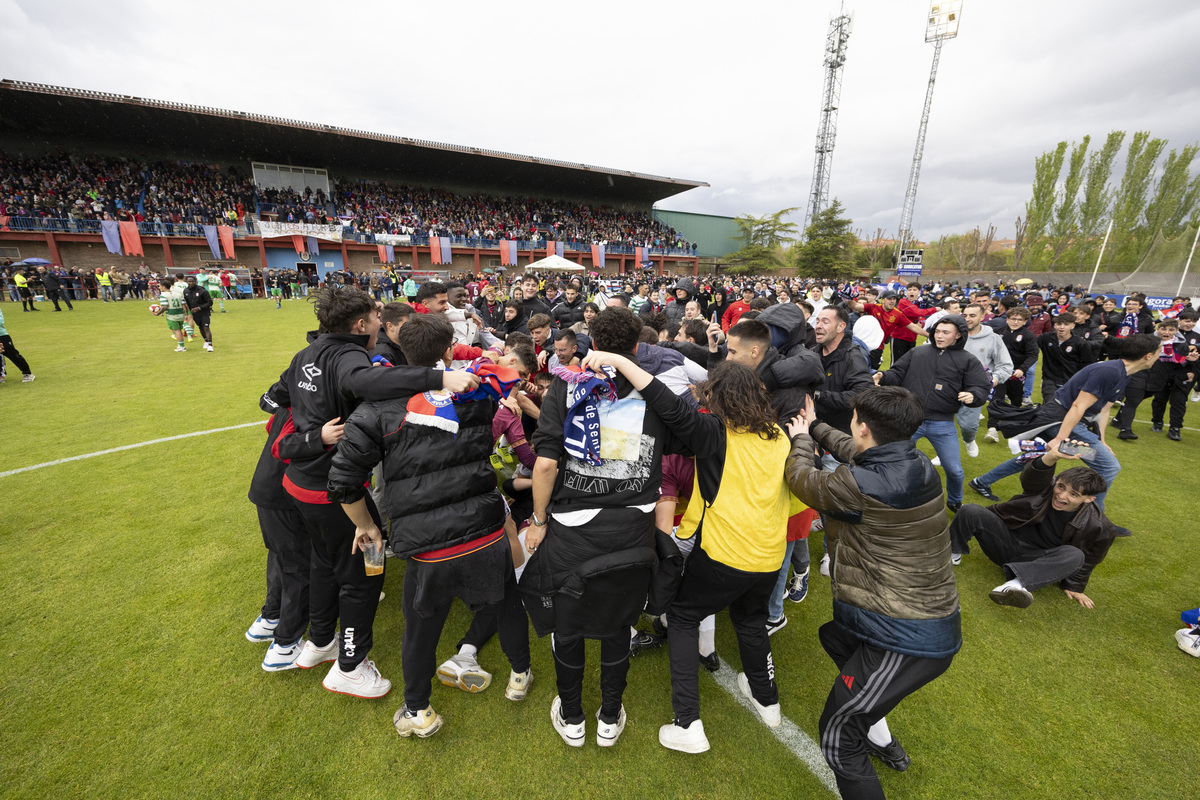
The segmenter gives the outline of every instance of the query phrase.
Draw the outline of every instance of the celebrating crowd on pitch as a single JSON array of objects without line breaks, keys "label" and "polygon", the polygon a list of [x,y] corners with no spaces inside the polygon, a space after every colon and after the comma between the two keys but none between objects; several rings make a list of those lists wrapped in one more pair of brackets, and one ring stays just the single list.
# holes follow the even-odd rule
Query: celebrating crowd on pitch
[{"label": "celebrating crowd on pitch", "polygon": [[[569,746],[616,744],[627,722],[623,699],[631,654],[666,643],[673,717],[658,733],[662,747],[691,754],[709,750],[700,702],[699,671],[723,668],[715,650],[715,615],[726,608],[740,648],[739,688],[768,727],[783,724],[770,637],[787,624],[783,603],[804,601],[810,581],[809,532],[825,530],[817,571],[831,582],[832,618],[813,632],[838,668],[819,723],[821,748],[844,798],[883,797],[872,757],[899,771],[911,763],[885,718],[903,699],[945,672],[963,643],[955,568],[975,545],[997,568],[991,599],[1003,607],[1028,608],[1039,591],[1055,586],[1085,610],[1095,607],[1088,585],[1115,541],[1131,534],[1104,511],[1122,468],[1105,437],[1136,438],[1131,422],[1140,401],[1151,397],[1152,425],[1179,445],[1200,357],[1198,314],[1183,297],[1155,318],[1143,297],[1095,298],[1079,292],[1021,292],[941,285],[887,287],[779,279],[747,280],[731,285],[694,278],[609,281],[522,276],[509,287],[480,274],[449,283],[407,281],[387,304],[352,284],[314,289],[317,327],[260,401],[272,420],[250,487],[267,550],[267,599],[246,637],[270,644],[261,666],[269,672],[329,664],[324,688],[359,698],[383,698],[393,687],[372,662],[373,628],[389,558],[403,559],[402,700],[393,721],[401,737],[434,735],[444,722],[433,706],[433,680],[467,692],[483,691],[492,683],[477,654],[494,634],[510,666],[504,697],[548,703],[553,728]],[[979,457],[979,428],[990,442],[1009,441],[1012,456],[965,486],[959,438],[968,458]],[[438,664],[436,650],[455,597],[474,613],[451,658]],[[584,709],[586,639],[599,640],[600,708]],[[542,695],[535,686],[530,647],[552,650],[555,673]],[[932,461],[915,447],[922,437],[937,451]],[[967,505],[964,487],[993,503]],[[1040,373],[1041,404],[1032,397]]]}]

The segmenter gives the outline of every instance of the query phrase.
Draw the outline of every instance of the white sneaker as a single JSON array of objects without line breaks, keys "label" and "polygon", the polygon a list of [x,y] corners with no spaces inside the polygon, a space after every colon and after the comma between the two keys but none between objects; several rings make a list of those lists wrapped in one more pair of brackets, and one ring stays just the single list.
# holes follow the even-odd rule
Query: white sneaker
[{"label": "white sneaker", "polygon": [[941,465],[940,457],[935,457],[931,460],[931,464],[936,467],[940,467]]},{"label": "white sneaker", "polygon": [[186,352],[186,348],[182,345],[178,345],[175,349],[174,352]]},{"label": "white sneaker", "polygon": [[952,566],[957,566],[961,565],[962,558],[962,554],[952,553],[951,556],[951,562]]},{"label": "white sneaker", "polygon": [[828,554],[823,555],[819,564],[819,572],[822,576],[829,577],[830,575],[830,558]]},{"label": "white sneaker", "polygon": [[297,667],[297,660],[304,648],[304,640],[299,640],[289,645],[283,645],[274,641],[269,648],[263,660],[262,665],[263,670],[269,672],[289,670]]},{"label": "white sneaker", "polygon": [[204,348],[204,349],[209,352],[213,352],[213,347],[210,343],[205,343]]},{"label": "white sneaker", "polygon": [[402,705],[396,712],[393,719],[394,725],[399,735],[406,738],[413,735],[423,739],[433,735],[442,727],[443,719],[432,709],[431,705],[420,711],[414,712],[409,710],[406,705]]},{"label": "white sneaker", "polygon": [[710,745],[705,733],[702,721],[697,719],[685,729],[673,723],[661,726],[659,732],[659,740],[661,745],[667,748],[681,752],[693,754],[703,753],[710,749]]},{"label": "white sneaker", "polygon": [[1200,657],[1200,629],[1190,628],[1184,628],[1176,631],[1175,636],[1179,648],[1188,654],[1194,657]]},{"label": "white sneaker", "polygon": [[744,696],[749,699],[757,712],[767,726],[771,728],[778,728],[782,722],[781,710],[778,702],[768,706],[761,705],[753,696],[745,673],[738,673],[738,684]]},{"label": "white sneaker", "polygon": [[297,660],[297,666],[302,669],[311,669],[321,664],[335,660],[338,656],[338,640],[335,636],[328,645],[321,647],[316,646],[311,640],[305,642],[304,648]]},{"label": "white sneaker", "polygon": [[278,619],[273,620],[267,619],[260,615],[245,633],[246,638],[250,641],[255,642],[260,642],[272,640],[274,632],[278,624]]},{"label": "white sneaker", "polygon": [[965,444],[965,450],[968,457],[975,458],[979,456],[979,448],[977,442],[973,441]]},{"label": "white sneaker", "polygon": [[989,427],[984,437],[985,441],[993,443],[999,443],[999,434],[997,429]]},{"label": "white sneaker", "polygon": [[22,383],[31,382],[35,381],[35,375],[31,373],[31,374],[24,375],[22,379]]},{"label": "white sneaker", "polygon": [[516,702],[524,700],[533,680],[531,669],[520,674],[510,670],[510,677],[505,692],[506,699]]},{"label": "white sneaker", "polygon": [[601,720],[599,709],[596,715],[598,726],[596,736],[597,745],[603,747],[610,747],[614,745],[619,738],[625,727],[627,718],[625,710],[622,704],[617,721],[613,723],[607,723]]},{"label": "white sneaker", "polygon": [[461,654],[456,654],[438,667],[437,676],[440,682],[445,685],[458,688],[469,693],[479,693],[488,687],[492,679],[491,674],[483,670],[478,663],[475,657]]},{"label": "white sneaker", "polygon": [[388,694],[392,687],[391,682],[380,675],[373,661],[364,658],[352,671],[344,672],[336,662],[323,681],[323,687],[332,692],[367,699],[378,699]]},{"label": "white sneaker", "polygon": [[563,719],[561,711],[561,700],[557,695],[552,702],[550,713],[552,724],[567,745],[574,747],[582,747],[586,736],[585,723],[569,724]]}]

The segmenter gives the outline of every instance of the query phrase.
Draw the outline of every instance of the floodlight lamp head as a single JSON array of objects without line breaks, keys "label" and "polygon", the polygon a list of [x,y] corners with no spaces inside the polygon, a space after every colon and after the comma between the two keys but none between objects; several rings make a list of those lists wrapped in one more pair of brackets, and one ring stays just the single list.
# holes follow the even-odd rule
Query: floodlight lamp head
[{"label": "floodlight lamp head", "polygon": [[935,0],[931,4],[927,19],[927,25],[925,37],[926,43],[955,38],[958,32],[961,16],[962,0]]}]

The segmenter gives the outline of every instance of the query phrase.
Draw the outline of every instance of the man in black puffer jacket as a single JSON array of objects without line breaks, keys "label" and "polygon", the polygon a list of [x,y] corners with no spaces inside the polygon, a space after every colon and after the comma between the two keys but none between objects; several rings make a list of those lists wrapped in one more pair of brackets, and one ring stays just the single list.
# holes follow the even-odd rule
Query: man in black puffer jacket
[{"label": "man in black puffer jacket", "polygon": [[[396,557],[408,558],[403,588],[404,633],[402,659],[405,682],[405,703],[394,715],[394,725],[401,736],[429,737],[441,727],[441,718],[430,706],[431,684],[436,668],[436,648],[454,596],[475,609],[498,604],[500,643],[513,668],[505,696],[513,700],[523,700],[531,680],[527,617],[519,600],[506,527],[512,527],[489,460],[493,446],[491,426],[497,405],[492,400],[456,401],[448,391],[398,394],[392,399],[363,403],[349,416],[329,473],[328,494],[330,501],[339,503],[356,526],[355,546],[371,541],[381,546],[381,534],[367,505],[365,484],[376,463],[383,462],[385,475],[384,510],[391,521],[391,545]],[[396,336],[409,364],[432,367],[448,356],[453,343],[453,328],[443,315],[412,315]]]},{"label": "man in black puffer jacket", "polygon": [[728,343],[726,352],[719,351],[714,337],[715,329],[710,325],[708,370],[712,369],[727,358],[756,370],[769,392],[773,409],[777,412],[780,426],[798,414],[804,407],[806,395],[811,395],[815,388],[823,382],[824,375],[818,355],[800,345],[789,358],[785,358],[771,344],[773,334],[769,326],[761,322],[761,318],[737,323],[728,330]]},{"label": "man in black puffer jacket", "polygon": [[961,508],[964,476],[954,418],[961,406],[978,407],[986,403],[992,388],[991,381],[978,358],[964,350],[969,328],[964,318],[957,315],[947,315],[936,324],[930,343],[909,351],[885,373],[876,372],[873,377],[877,385],[900,385],[912,392],[921,401],[925,416],[924,421],[913,436],[914,443],[922,437],[927,438],[934,447],[946,475],[947,506],[954,512]]}]

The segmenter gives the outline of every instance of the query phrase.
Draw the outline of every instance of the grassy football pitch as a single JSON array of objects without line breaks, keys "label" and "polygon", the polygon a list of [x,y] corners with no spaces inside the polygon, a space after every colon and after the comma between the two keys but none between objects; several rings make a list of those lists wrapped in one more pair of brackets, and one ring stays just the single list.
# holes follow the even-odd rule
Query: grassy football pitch
[{"label": "grassy football pitch", "polygon": [[[400,592],[404,565],[390,561],[371,657],[396,686],[386,700],[364,701],[327,693],[320,685],[325,669],[267,674],[259,667],[265,648],[242,637],[263,603],[265,552],[246,490],[265,435],[258,425],[106,454],[0,477],[0,572],[3,576],[4,668],[0,681],[0,797],[249,797],[720,798],[832,796],[804,763],[706,673],[701,673],[702,715],[713,750],[693,757],[660,748],[656,729],[672,719],[666,649],[635,657],[625,699],[629,725],[616,748],[598,749],[589,717],[589,743],[579,751],[566,747],[549,724],[554,669],[547,640],[533,641],[535,682],[524,704],[503,699],[507,664],[494,640],[479,657],[495,685],[475,696],[435,684],[432,701],[446,725],[429,741],[397,738],[390,719],[402,701]],[[1109,498],[1109,515],[1136,535],[1117,542],[1087,589],[1097,608],[1087,611],[1048,587],[1026,611],[995,606],[986,595],[1002,576],[976,549],[957,570],[965,644],[948,672],[888,715],[891,728],[913,759],[903,775],[876,763],[890,798],[1178,798],[1195,795],[1196,697],[1200,665],[1174,646],[1179,611],[1200,604],[1191,547],[1200,500],[1196,471],[1200,432],[1186,429],[1180,444],[1137,424],[1137,442],[1111,441],[1124,467]],[[0,394],[4,423],[0,472],[175,435],[267,420],[255,403],[315,327],[310,305],[297,299],[278,310],[268,301],[235,301],[213,319],[216,352],[173,353],[165,324],[140,302],[77,304],[74,312],[21,313],[16,303],[2,304],[10,333],[38,377],[25,385],[12,368]],[[812,738],[836,669],[818,645],[816,628],[831,618],[829,582],[815,573],[822,543],[815,534],[812,590],[804,604],[784,604],[791,623],[771,639],[784,714]],[[1007,457],[1007,447],[983,443],[979,459],[964,459],[968,480]],[[470,618],[459,604],[448,622],[438,658],[448,657]],[[598,705],[598,650],[590,647],[584,709],[593,715]],[[737,670],[736,644],[726,617],[718,621],[718,653]],[[1005,498],[1019,488],[1013,477],[994,487]],[[1192,405],[1186,426],[1200,429],[1200,405]]]}]

